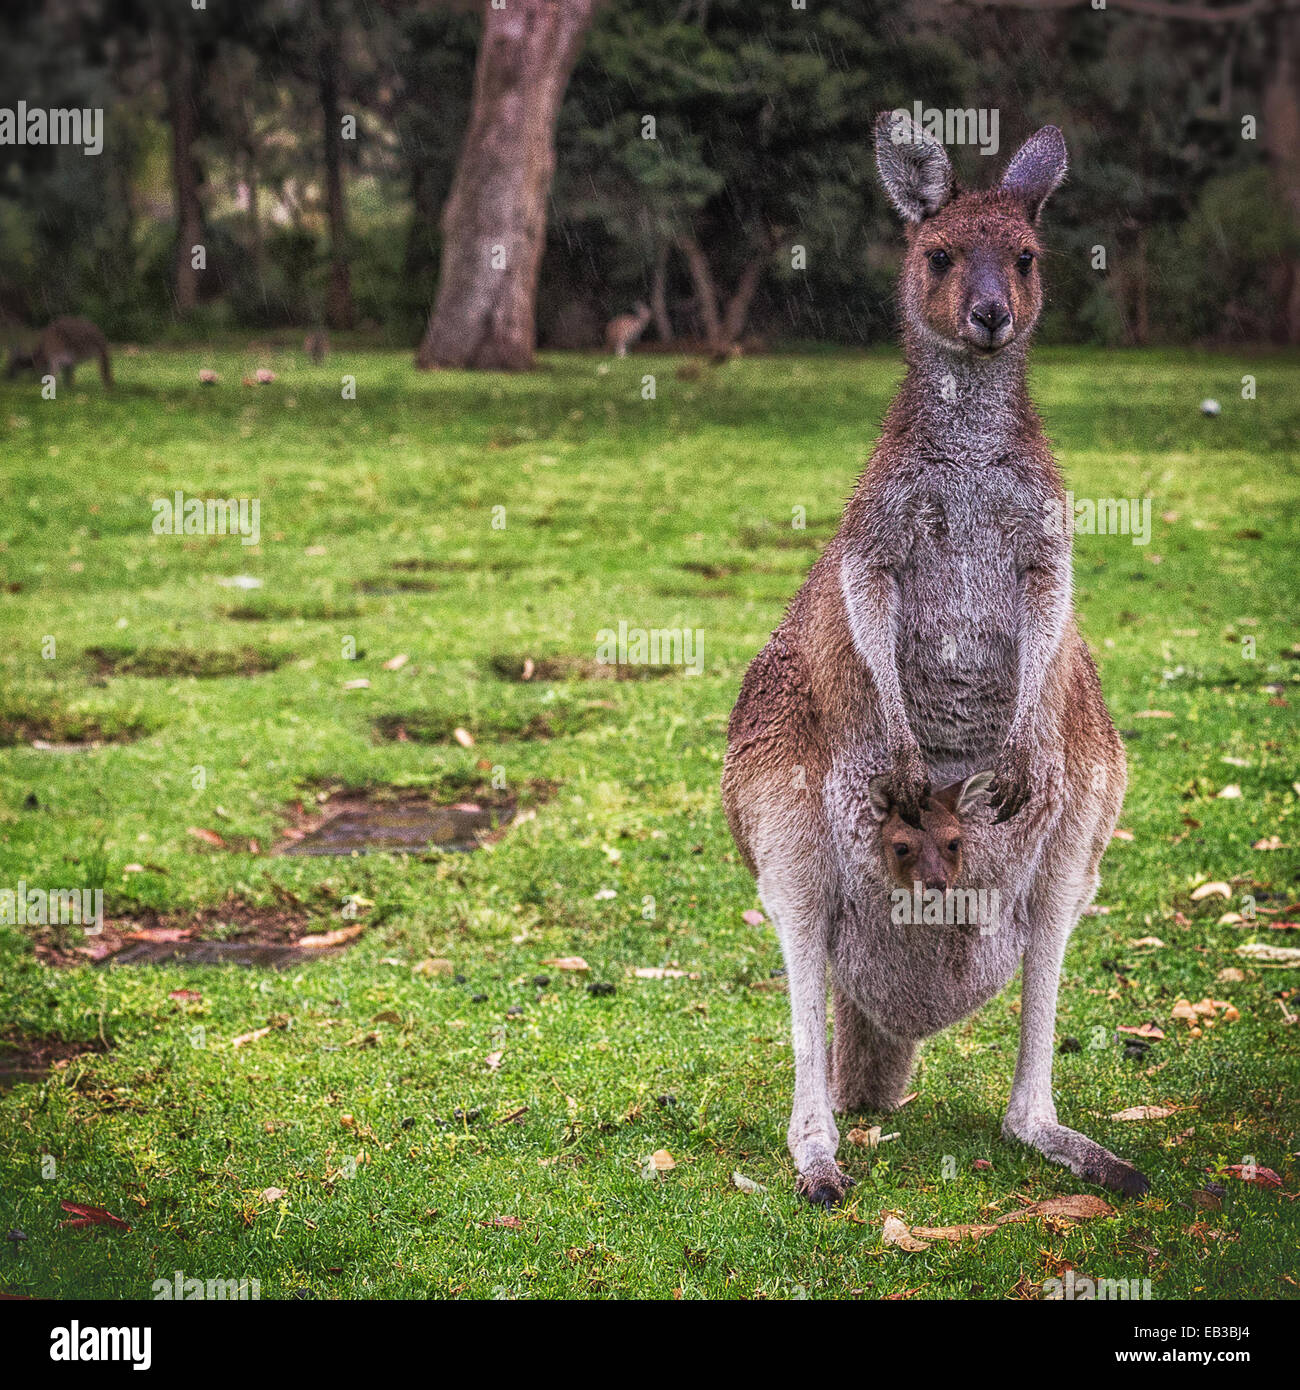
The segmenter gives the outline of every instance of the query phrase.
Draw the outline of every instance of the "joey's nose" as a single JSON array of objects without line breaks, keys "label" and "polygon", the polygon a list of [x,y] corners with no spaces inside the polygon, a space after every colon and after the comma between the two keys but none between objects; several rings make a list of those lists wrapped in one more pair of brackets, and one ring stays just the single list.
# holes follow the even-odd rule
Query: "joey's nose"
[{"label": "joey's nose", "polygon": [[1011,321],[1010,311],[1004,303],[996,300],[984,300],[973,305],[970,312],[970,320],[975,325],[986,332],[990,340],[995,339],[999,334]]}]

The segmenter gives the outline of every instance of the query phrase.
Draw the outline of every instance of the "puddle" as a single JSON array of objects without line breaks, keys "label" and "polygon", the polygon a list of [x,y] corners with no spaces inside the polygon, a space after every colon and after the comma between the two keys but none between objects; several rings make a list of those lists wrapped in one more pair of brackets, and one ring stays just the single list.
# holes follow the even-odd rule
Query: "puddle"
[{"label": "puddle", "polygon": [[85,654],[100,676],[136,676],[148,678],[184,677],[217,678],[232,676],[249,676],[274,671],[288,659],[288,654],[250,646],[224,651],[171,648],[100,647],[87,648]]},{"label": "puddle", "polygon": [[622,681],[654,679],[680,674],[683,668],[670,665],[656,665],[623,663],[603,663],[590,658],[569,656],[533,657],[499,654],[488,659],[488,669],[498,678],[512,682],[556,682],[612,679]]},{"label": "puddle", "polygon": [[477,849],[487,840],[496,839],[515,816],[515,805],[505,802],[490,806],[473,800],[444,807],[417,793],[399,796],[385,803],[358,796],[331,799],[322,809],[326,818],[315,828],[300,834],[276,852],[294,856],[327,856],[403,852],[421,855],[431,849],[468,852]]},{"label": "puddle", "polygon": [[105,1045],[98,1041],[69,1042],[59,1039],[11,1038],[0,1040],[0,1092],[7,1091],[16,1085],[43,1082],[54,1070],[65,1068],[74,1057],[107,1051]]},{"label": "puddle", "polygon": [[151,732],[149,727],[136,721],[115,722],[109,715],[105,724],[100,718],[64,710],[47,699],[40,701],[15,698],[0,704],[0,747],[28,744],[42,751],[61,752],[85,751],[110,743],[128,743]]}]

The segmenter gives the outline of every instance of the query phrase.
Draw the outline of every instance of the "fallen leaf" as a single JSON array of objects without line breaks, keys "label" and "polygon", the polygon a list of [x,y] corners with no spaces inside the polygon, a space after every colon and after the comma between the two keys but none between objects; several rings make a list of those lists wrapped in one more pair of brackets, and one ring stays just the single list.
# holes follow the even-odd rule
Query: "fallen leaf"
[{"label": "fallen leaf", "polygon": [[758,926],[764,924],[766,918],[762,912],[754,909],[749,909],[742,913],[742,920],[747,924],[751,926]]},{"label": "fallen leaf", "polygon": [[441,958],[433,958],[420,961],[414,967],[414,972],[418,974],[443,975],[451,975],[454,970],[453,963],[449,960]]},{"label": "fallen leaf", "polygon": [[1169,1107],[1146,1105],[1139,1105],[1111,1114],[1109,1118],[1116,1121],[1137,1121],[1163,1119],[1176,1113],[1174,1109]]},{"label": "fallen leaf", "polygon": [[358,690],[370,688],[370,683],[368,679],[362,678],[358,678],[345,681],[341,684],[344,690]]},{"label": "fallen leaf", "polygon": [[1137,1026],[1122,1025],[1117,1028],[1117,1032],[1130,1034],[1158,1041],[1164,1039],[1165,1035],[1163,1031],[1152,1022],[1147,1022]]},{"label": "fallen leaf", "polygon": [[910,1252],[922,1251],[928,1249],[928,1244],[924,1241],[915,1239],[904,1222],[895,1215],[885,1213],[882,1232],[885,1243]]},{"label": "fallen leaf", "polygon": [[396,671],[401,669],[406,665],[409,660],[408,654],[402,653],[394,656],[383,663],[383,670]]},{"label": "fallen leaf", "polygon": [[679,969],[656,967],[638,967],[632,973],[635,978],[656,980],[686,978],[699,979],[699,972],[687,972]]},{"label": "fallen leaf", "polygon": [[[1270,1168],[1253,1165],[1235,1164],[1225,1166],[1221,1171],[1225,1174],[1243,1181],[1267,1187],[1281,1187],[1282,1178]],[[1208,1169],[1205,1171],[1213,1173],[1215,1169]]]},{"label": "fallen leaf", "polygon": [[1239,799],[1243,796],[1240,786],[1236,784],[1227,784],[1216,795],[1216,799]]},{"label": "fallen leaf", "polygon": [[1112,831],[1112,839],[1123,841],[1134,841],[1134,833],[1126,829],[1117,828]]},{"label": "fallen leaf", "polygon": [[504,1050],[498,1050],[487,1055],[485,1059],[485,1064],[488,1070],[492,1072],[498,1071],[502,1063],[504,1055]]},{"label": "fallen leaf", "polygon": [[296,943],[299,947],[307,949],[324,949],[342,945],[357,938],[365,929],[365,923],[356,923],[347,927],[337,929],[324,933],[301,937]]},{"label": "fallen leaf", "polygon": [[1275,965],[1293,965],[1300,964],[1300,948],[1274,946],[1266,943],[1247,943],[1237,947],[1235,953],[1262,964]]},{"label": "fallen leaf", "polygon": [[1202,884],[1190,894],[1192,901],[1200,901],[1212,895],[1218,895],[1226,899],[1231,897],[1231,888],[1227,883],[1218,881]]},{"label": "fallen leaf", "polygon": [[462,727],[456,727],[453,731],[453,737],[458,744],[467,749],[475,746],[475,742],[472,736],[467,730]]},{"label": "fallen leaf", "polygon": [[1153,936],[1147,936],[1133,941],[1129,944],[1136,948],[1163,948],[1166,944],[1160,938]]},{"label": "fallen leaf", "polygon": [[525,657],[523,664],[521,675],[521,679],[525,682],[531,680],[536,668],[532,657]]},{"label": "fallen leaf", "polygon": [[288,1195],[286,1190],[282,1188],[272,1186],[265,1189],[260,1193],[261,1199],[269,1203],[273,1203],[278,1201]]},{"label": "fallen leaf", "polygon": [[498,1215],[481,1224],[490,1227],[499,1227],[517,1230],[523,1228],[523,1222],[519,1217],[511,1215]]},{"label": "fallen leaf", "polygon": [[188,827],[186,833],[204,843],[217,847],[224,847],[224,839],[214,831],[200,827]]},{"label": "fallen leaf", "polygon": [[1216,982],[1223,983],[1234,983],[1243,982],[1245,978],[1244,972],[1236,967],[1226,967],[1220,970],[1216,976]]},{"label": "fallen leaf", "polygon": [[63,1210],[72,1214],[73,1219],[61,1222],[59,1226],[77,1229],[95,1225],[108,1225],[112,1227],[129,1231],[131,1227],[124,1221],[101,1207],[79,1204],[63,1200],[59,1203]]},{"label": "fallen leaf", "polygon": [[848,1135],[849,1142],[860,1147],[873,1148],[877,1147],[880,1141],[882,1132],[880,1126],[871,1126],[866,1128],[858,1127],[853,1128]]},{"label": "fallen leaf", "polygon": [[185,1003],[202,1001],[203,995],[198,991],[183,988],[170,991],[168,997],[172,1000]]},{"label": "fallen leaf", "polygon": [[233,1038],[232,1047],[237,1048],[265,1037],[271,1033],[272,1029],[268,1026],[257,1029]]},{"label": "fallen leaf", "polygon": [[735,1171],[732,1175],[732,1183],[739,1190],[748,1194],[754,1194],[766,1191],[764,1186]]},{"label": "fallen leaf", "polygon": [[912,1228],[912,1234],[926,1240],[942,1239],[953,1241],[984,1236],[1007,1224],[1040,1217],[1058,1220],[1083,1221],[1113,1215],[1115,1210],[1104,1199],[1087,1194],[1073,1194],[1030,1203],[1018,1210],[1001,1215],[992,1223],[962,1225],[934,1228],[920,1226]]},{"label": "fallen leaf", "polygon": [[1175,717],[1174,712],[1162,710],[1151,709],[1135,712],[1132,717],[1136,719],[1145,719],[1149,718],[1162,719],[1171,719]]},{"label": "fallen leaf", "polygon": [[654,1152],[647,1163],[659,1172],[670,1171],[676,1167],[675,1161],[671,1154],[665,1149],[661,1149]]},{"label": "fallen leaf", "polygon": [[562,971],[585,972],[590,970],[588,963],[581,956],[571,956],[542,960],[542,964]]}]

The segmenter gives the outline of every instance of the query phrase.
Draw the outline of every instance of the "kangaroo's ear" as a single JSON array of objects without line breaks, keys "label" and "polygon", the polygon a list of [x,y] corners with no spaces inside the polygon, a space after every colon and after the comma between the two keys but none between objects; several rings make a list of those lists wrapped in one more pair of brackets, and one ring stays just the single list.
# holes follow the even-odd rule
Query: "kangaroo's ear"
[{"label": "kangaroo's ear", "polygon": [[935,798],[959,819],[968,813],[984,799],[993,780],[995,774],[990,770],[976,773],[959,782],[951,784],[935,794]]},{"label": "kangaroo's ear", "polygon": [[1048,198],[1064,179],[1069,164],[1063,134],[1056,126],[1048,125],[1029,138],[1012,159],[1001,181],[1001,188],[1015,194],[1025,202],[1030,220],[1037,220]]},{"label": "kangaroo's ear", "polygon": [[882,774],[871,777],[868,783],[868,795],[871,812],[877,820],[882,821],[887,817],[893,804],[888,777]]},{"label": "kangaroo's ear", "polygon": [[893,205],[906,222],[917,223],[939,211],[952,197],[953,181],[951,165],[942,143],[926,132],[904,111],[890,111],[880,114],[875,125],[875,145],[877,166],[882,183]]}]

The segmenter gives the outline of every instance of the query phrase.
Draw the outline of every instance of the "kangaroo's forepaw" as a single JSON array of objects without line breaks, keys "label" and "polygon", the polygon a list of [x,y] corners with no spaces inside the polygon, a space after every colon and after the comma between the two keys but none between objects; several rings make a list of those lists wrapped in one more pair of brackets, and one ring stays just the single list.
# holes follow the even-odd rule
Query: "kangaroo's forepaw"
[{"label": "kangaroo's forepaw", "polygon": [[849,1188],[854,1185],[854,1179],[841,1171],[833,1160],[823,1160],[799,1175],[796,1184],[796,1193],[814,1206],[820,1206],[829,1212],[840,1204]]}]

